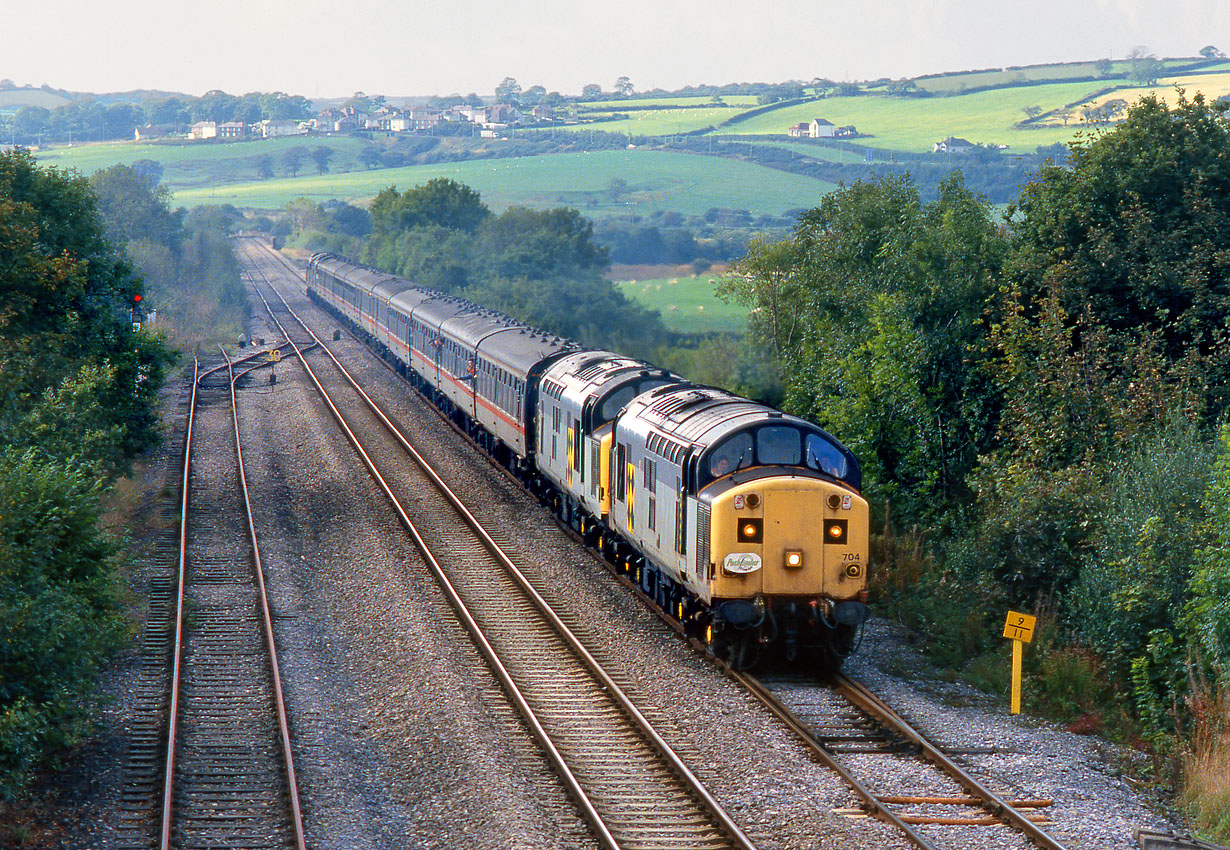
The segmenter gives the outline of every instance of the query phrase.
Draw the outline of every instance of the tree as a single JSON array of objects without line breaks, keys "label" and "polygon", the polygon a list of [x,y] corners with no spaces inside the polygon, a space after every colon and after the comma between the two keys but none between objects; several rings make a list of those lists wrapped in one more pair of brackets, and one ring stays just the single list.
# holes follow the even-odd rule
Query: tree
[{"label": "tree", "polygon": [[597,84],[592,83],[586,85],[582,88],[581,97],[585,99],[596,99],[602,97],[602,88]]},{"label": "tree", "polygon": [[1212,60],[1225,58],[1223,53],[1219,49],[1212,45],[1204,46],[1198,53],[1207,60]]},{"label": "tree", "polygon": [[329,163],[334,154],[333,149],[323,144],[312,149],[310,154],[316,165],[319,174],[324,174],[329,172]]},{"label": "tree", "polygon": [[525,90],[521,96],[521,102],[528,106],[540,105],[547,98],[547,91],[544,86],[536,85]]},{"label": "tree", "polygon": [[124,246],[133,241],[145,240],[162,244],[174,250],[178,248],[182,227],[182,217],[169,209],[170,191],[134,168],[122,165],[116,165],[90,176],[90,184],[97,197],[97,207],[107,224],[107,233],[113,244]]},{"label": "tree", "polygon": [[51,120],[51,112],[44,108],[32,105],[25,105],[18,109],[13,120],[13,131],[25,137],[31,137],[41,133],[49,128]]},{"label": "tree", "polygon": [[496,101],[513,103],[518,102],[519,96],[521,92],[521,88],[515,78],[509,77],[505,77],[495,90]]},{"label": "tree", "polygon": [[402,231],[421,226],[432,225],[473,233],[490,214],[478,193],[463,184],[448,178],[435,178],[399,194],[393,186],[378,193],[371,206],[373,230],[377,236],[393,236]]},{"label": "tree", "polygon": [[723,288],[722,294],[752,308],[749,328],[759,343],[780,354],[788,409],[821,423],[847,438],[863,464],[868,493],[877,499],[892,498],[896,516],[917,522],[936,516],[945,506],[968,497],[967,475],[990,442],[986,422],[994,416],[994,398],[978,366],[976,347],[982,331],[981,317],[1006,249],[1005,237],[993,223],[987,201],[968,191],[958,173],[941,184],[939,199],[925,206],[908,177],[885,178],[855,184],[826,196],[819,207],[804,213],[791,239],[783,243],[754,242],[736,269],[741,277]]},{"label": "tree", "polygon": [[485,219],[480,234],[480,251],[488,256],[492,275],[513,279],[542,279],[590,276],[604,268],[608,261],[607,250],[593,242],[593,225],[574,209],[535,210],[522,207],[511,207],[499,216]]},{"label": "tree", "polygon": [[134,162],[131,166],[132,170],[142,177],[150,186],[156,186],[161,183],[162,177],[164,173],[164,166],[159,161],[148,159],[141,159]]},{"label": "tree", "polygon": [[308,148],[301,146],[294,146],[286,150],[283,154],[283,164],[287,173],[292,177],[296,177],[299,169],[305,157],[309,155]]},{"label": "tree", "polygon": [[1143,86],[1155,85],[1163,69],[1162,63],[1153,55],[1148,53],[1146,48],[1141,45],[1132,49],[1129,53],[1130,70],[1129,75],[1132,80]]},{"label": "tree", "polygon": [[378,168],[383,164],[380,151],[375,145],[368,145],[361,150],[358,155],[358,159],[367,169]]},{"label": "tree", "polygon": [[[1013,245],[991,319],[987,370],[1003,399],[997,446],[978,477],[980,519],[970,542],[971,559],[1011,588],[1014,603],[1031,604],[1039,594],[1063,592],[1076,577],[1116,512],[1103,505],[1108,482],[1122,463],[1123,450],[1155,438],[1168,421],[1213,421],[1226,410],[1230,368],[1225,322],[1230,303],[1230,212],[1216,200],[1230,181],[1230,165],[1223,156],[1230,138],[1225,106],[1182,96],[1173,111],[1153,95],[1141,99],[1114,130],[1072,144],[1069,167],[1046,165],[1008,212],[1014,223]],[[1118,549],[1133,548],[1142,535]]]},{"label": "tree", "polygon": [[1037,105],[1031,105],[1023,108],[1023,111],[1029,119],[1035,118],[1042,114],[1043,110],[1041,106]]},{"label": "tree", "polygon": [[1230,212],[1221,201],[1221,186],[1230,185],[1230,164],[1224,156],[1230,137],[1226,103],[1207,103],[1201,95],[1189,100],[1182,94],[1173,110],[1155,96],[1146,96],[1129,108],[1126,118],[1112,131],[1071,145],[1071,168],[1043,166],[1038,179],[1026,187],[1017,206],[1016,243],[1011,270],[1027,301],[1052,294],[1071,317],[1088,312],[1111,332],[1156,333],[1166,361],[1177,364],[1190,355],[1208,357],[1221,385],[1230,377],[1218,334],[1230,307]]},{"label": "tree", "polygon": [[614,85],[614,91],[622,97],[629,97],[636,91],[629,77],[625,76],[620,76],[616,81]]},{"label": "tree", "polygon": [[1103,58],[1095,61],[1094,65],[1095,71],[1101,76],[1105,77],[1111,74],[1113,70],[1113,62],[1108,58]]},{"label": "tree", "polygon": [[263,180],[271,179],[274,175],[272,160],[271,154],[260,154],[255,159],[255,165],[258,179]]},{"label": "tree", "polygon": [[190,111],[181,98],[173,97],[159,100],[148,100],[143,103],[147,123],[178,126],[190,123],[192,119]]},{"label": "tree", "polygon": [[377,103],[383,103],[384,99],[382,95],[375,98],[367,96],[363,91],[356,91],[342,106],[353,109],[357,114],[367,114],[377,107]]}]

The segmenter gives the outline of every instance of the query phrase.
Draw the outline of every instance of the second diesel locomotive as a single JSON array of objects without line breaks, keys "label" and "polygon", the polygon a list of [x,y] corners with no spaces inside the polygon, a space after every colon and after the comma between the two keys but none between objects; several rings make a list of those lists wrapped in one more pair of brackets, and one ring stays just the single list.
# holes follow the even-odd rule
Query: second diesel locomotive
[{"label": "second diesel locomotive", "polygon": [[868,514],[856,458],[838,440],[809,422],[721,390],[695,385],[642,361],[609,352],[589,350],[472,303],[327,254],[315,254],[308,263],[307,292],[372,345],[468,433],[693,634],[737,667],[750,666],[766,649],[835,669],[851,650],[866,613]]}]

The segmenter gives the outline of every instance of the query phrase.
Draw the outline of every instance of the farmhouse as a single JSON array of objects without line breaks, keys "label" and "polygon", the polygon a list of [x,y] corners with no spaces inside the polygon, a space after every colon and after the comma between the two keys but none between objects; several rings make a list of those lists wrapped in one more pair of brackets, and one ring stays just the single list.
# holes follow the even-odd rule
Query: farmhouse
[{"label": "farmhouse", "polygon": [[933,153],[945,153],[956,154],[967,153],[975,146],[967,140],[951,136],[933,145]]},{"label": "farmhouse", "polygon": [[226,122],[217,126],[217,137],[224,139],[238,139],[247,136],[247,126],[242,122]]},{"label": "farmhouse", "polygon": [[788,128],[788,136],[795,138],[808,137],[810,126],[807,122],[801,122]]},{"label": "farmhouse", "polygon": [[818,118],[811,121],[809,127],[809,134],[810,138],[830,138],[834,136],[836,128],[832,122],[822,118]]},{"label": "farmhouse", "polygon": [[203,121],[192,124],[188,138],[196,140],[215,138],[218,136],[218,130],[216,122],[205,122]]},{"label": "farmhouse", "polygon": [[409,125],[406,129],[420,130],[432,130],[442,119],[441,110],[425,106],[412,106],[403,116],[408,119]]},{"label": "farmhouse", "polygon": [[264,138],[271,138],[285,136],[304,135],[308,132],[301,122],[293,120],[277,120],[265,119],[256,124],[252,125],[254,133],[257,133]]}]

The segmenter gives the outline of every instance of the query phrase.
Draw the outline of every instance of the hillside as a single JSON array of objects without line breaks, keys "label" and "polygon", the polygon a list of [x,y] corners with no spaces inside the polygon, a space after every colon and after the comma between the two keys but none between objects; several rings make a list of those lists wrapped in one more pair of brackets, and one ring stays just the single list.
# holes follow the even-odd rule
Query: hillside
[{"label": "hillside", "polygon": [[[274,210],[300,195],[320,201],[337,198],[361,203],[388,185],[405,186],[440,175],[474,184],[496,208],[513,204],[576,206],[593,218],[643,216],[667,210],[692,215],[717,207],[775,216],[809,205],[839,182],[850,183],[887,169],[910,171],[927,196],[954,167],[963,170],[970,185],[996,202],[1009,200],[1040,162],[1079,135],[1114,122],[1119,107],[1149,92],[1171,97],[1176,86],[1214,98],[1230,94],[1230,63],[1196,58],[1162,60],[1156,85],[1133,83],[1131,63],[1086,62],[984,70],[864,83],[723,86],[683,92],[570,101],[558,109],[554,121],[500,131],[506,138],[424,138],[425,134],[366,132],[237,142],[166,140],[152,144],[127,141],[49,148],[38,153],[43,161],[89,173],[112,164],[151,159],[163,165],[163,180],[180,204],[223,203]],[[817,118],[856,130],[853,136],[826,139],[790,138],[788,127]],[[25,99],[49,106],[69,95],[45,89],[0,89],[0,108]],[[296,172],[285,160],[289,148],[330,148],[328,173],[318,173],[309,157]],[[936,143],[952,136],[982,146],[978,155],[932,154]]]}]

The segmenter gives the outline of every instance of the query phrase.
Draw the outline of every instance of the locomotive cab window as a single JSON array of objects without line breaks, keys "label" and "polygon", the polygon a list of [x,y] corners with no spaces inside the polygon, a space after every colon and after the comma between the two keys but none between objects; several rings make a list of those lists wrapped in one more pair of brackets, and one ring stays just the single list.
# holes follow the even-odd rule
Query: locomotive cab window
[{"label": "locomotive cab window", "polygon": [[800,434],[797,428],[786,426],[762,427],[756,434],[756,450],[759,465],[799,465],[801,446]]},{"label": "locomotive cab window", "polygon": [[710,476],[716,478],[746,467],[751,466],[753,457],[752,436],[746,433],[739,433],[729,438],[712,451],[708,460],[707,469]]},{"label": "locomotive cab window", "polygon": [[835,445],[818,434],[808,434],[805,441],[805,461],[807,466],[838,478],[844,478],[848,472],[848,466],[846,457]]}]

